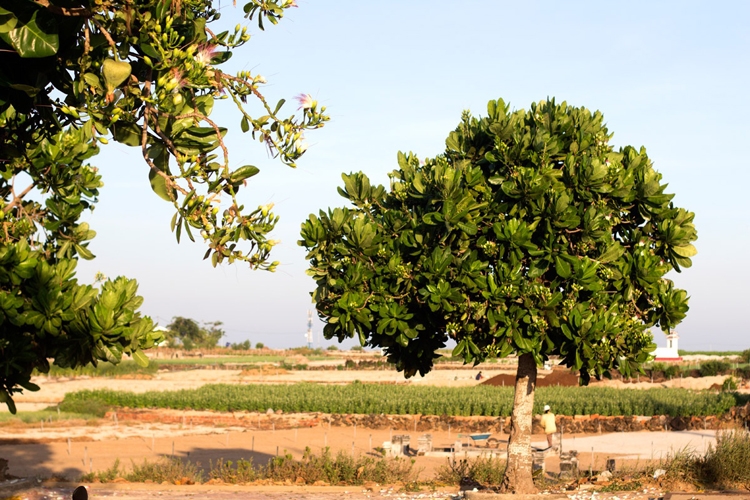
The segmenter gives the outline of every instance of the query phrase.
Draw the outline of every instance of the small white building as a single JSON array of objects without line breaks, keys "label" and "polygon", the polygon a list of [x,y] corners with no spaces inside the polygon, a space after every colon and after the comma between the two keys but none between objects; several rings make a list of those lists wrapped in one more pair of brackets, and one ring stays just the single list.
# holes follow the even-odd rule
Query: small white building
[{"label": "small white building", "polygon": [[678,350],[678,342],[679,336],[677,332],[673,330],[672,332],[666,335],[667,343],[666,347],[659,347],[654,351],[655,361],[681,361],[682,359]]}]

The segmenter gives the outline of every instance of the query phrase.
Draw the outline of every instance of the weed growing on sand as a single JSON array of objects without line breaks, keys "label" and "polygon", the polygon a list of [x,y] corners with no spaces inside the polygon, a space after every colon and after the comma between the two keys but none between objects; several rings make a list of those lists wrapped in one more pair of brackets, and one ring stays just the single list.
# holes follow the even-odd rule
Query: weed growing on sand
[{"label": "weed growing on sand", "polygon": [[82,376],[105,377],[115,377],[133,375],[153,375],[157,373],[159,366],[155,360],[151,360],[147,366],[143,367],[131,360],[124,360],[117,364],[105,362],[101,362],[94,366],[91,363],[81,367],[73,368],[63,368],[55,365],[51,365],[48,373],[44,374],[35,370],[33,375],[46,375],[52,377],[69,377]]},{"label": "weed growing on sand", "polygon": [[119,477],[131,482],[144,482],[148,481],[158,483],[190,484],[202,482],[205,476],[212,480],[233,484],[246,483],[261,480],[282,481],[291,481],[300,484],[311,484],[322,482],[334,485],[359,485],[369,482],[388,484],[400,482],[404,484],[416,483],[419,470],[415,470],[413,460],[402,458],[374,458],[365,456],[353,457],[342,452],[334,455],[327,449],[317,456],[308,447],[300,461],[287,454],[272,459],[265,465],[256,465],[250,460],[241,459],[235,462],[220,460],[215,463],[210,463],[208,470],[204,471],[200,464],[174,458],[152,462],[144,461],[141,465],[133,464],[131,472],[120,471],[119,460],[109,469],[84,475],[82,481],[110,482]]},{"label": "weed growing on sand", "polygon": [[239,483],[265,479],[275,481],[289,480],[304,484],[311,484],[322,481],[329,484],[350,485],[358,485],[367,482],[375,482],[381,484],[388,484],[398,482],[408,483],[416,480],[417,473],[414,469],[414,461],[409,459],[388,458],[374,458],[365,456],[353,457],[343,452],[333,455],[327,447],[320,455],[316,455],[307,447],[301,460],[295,460],[290,453],[270,459],[267,465],[254,467],[251,461],[240,460],[235,463],[221,461],[211,468],[209,477],[228,483]]},{"label": "weed growing on sand", "polygon": [[127,472],[120,468],[120,462],[118,458],[110,468],[85,474],[81,478],[81,482],[95,482],[108,483],[120,478],[130,482],[144,482],[148,481],[156,483],[168,482],[174,484],[192,484],[202,482],[203,478],[203,472],[200,468],[200,463],[184,462],[175,458],[164,458],[155,462],[144,460],[142,464],[133,463],[131,471]]},{"label": "weed growing on sand", "polygon": [[0,425],[5,425],[12,426],[18,424],[39,424],[40,422],[51,423],[60,421],[77,420],[91,420],[99,417],[93,414],[88,414],[84,412],[72,412],[62,411],[58,413],[55,407],[51,407],[44,410],[23,412],[25,411],[20,411],[14,415],[9,413],[0,413]]},{"label": "weed growing on sand", "polygon": [[473,459],[466,458],[457,460],[454,458],[449,458],[447,462],[437,470],[435,480],[440,483],[449,484],[490,486],[499,485],[502,481],[506,465],[506,461],[496,457],[480,457]]},{"label": "weed growing on sand", "polygon": [[121,476],[124,472],[120,470],[120,460],[116,459],[114,463],[110,468],[103,470],[89,473],[82,476],[81,481],[88,482],[101,482],[103,483],[110,482]]},{"label": "weed growing on sand", "polygon": [[717,442],[715,447],[711,446],[700,462],[701,476],[703,482],[725,488],[738,487],[750,490],[750,435],[747,431],[734,430],[717,433]]},{"label": "weed growing on sand", "polygon": [[642,468],[618,470],[612,478],[612,482],[599,491],[623,491],[633,489],[640,489],[642,485],[656,481],[661,487],[669,488],[674,487],[683,488],[689,486],[698,489],[729,489],[738,488],[750,490],[750,435],[746,431],[730,430],[717,433],[717,446],[712,446],[702,455],[689,448],[678,450],[659,462]]},{"label": "weed growing on sand", "polygon": [[69,400],[65,399],[57,405],[61,412],[84,414],[85,415],[91,415],[99,418],[103,418],[109,410],[111,406],[101,399],[97,397],[93,397],[74,400]]}]

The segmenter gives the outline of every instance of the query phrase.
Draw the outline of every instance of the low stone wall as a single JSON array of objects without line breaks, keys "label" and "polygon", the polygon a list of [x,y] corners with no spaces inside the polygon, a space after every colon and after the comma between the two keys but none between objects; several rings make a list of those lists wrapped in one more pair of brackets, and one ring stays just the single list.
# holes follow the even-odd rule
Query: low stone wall
[{"label": "low stone wall", "polygon": [[[333,414],[312,413],[306,414],[285,414],[279,411],[262,413],[237,412],[233,413],[181,411],[137,410],[120,409],[107,415],[114,420],[116,413],[120,420],[205,425],[236,426],[264,429],[286,429],[298,427],[314,427],[323,426],[350,427],[357,426],[361,428],[425,432],[441,430],[465,433],[484,432],[500,433],[509,431],[510,417],[467,417],[416,415],[391,415]],[[723,416],[685,417],[655,416],[651,417],[586,415],[582,416],[556,416],[557,427],[564,433],[587,434],[606,432],[668,431],[738,428],[750,426],[750,402],[746,406],[733,408]],[[533,425],[533,433],[544,433],[540,423],[540,416],[536,416]]]},{"label": "low stone wall", "polygon": [[[687,417],[653,416],[654,417],[618,416],[613,417],[596,415],[578,416],[556,416],[557,427],[565,433],[588,434],[607,432],[623,432],[715,429],[750,426],[750,405],[745,407],[735,408],[724,416]],[[368,415],[331,415],[320,417],[323,422],[330,421],[333,426],[357,426],[365,428],[379,429],[390,428],[396,430],[416,431],[449,430],[466,433],[479,432],[507,432],[510,425],[510,417],[464,417],[430,416]],[[540,423],[540,416],[536,416],[533,423],[533,433],[544,433]]]}]

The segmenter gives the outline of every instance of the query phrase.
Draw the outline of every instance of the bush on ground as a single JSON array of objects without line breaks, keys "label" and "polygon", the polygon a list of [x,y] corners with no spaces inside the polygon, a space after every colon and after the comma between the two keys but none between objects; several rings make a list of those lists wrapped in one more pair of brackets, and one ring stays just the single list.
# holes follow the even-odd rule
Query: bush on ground
[{"label": "bush on ground", "polygon": [[456,485],[468,485],[491,486],[499,485],[503,478],[506,466],[506,461],[496,457],[479,457],[472,459],[465,458],[457,460],[448,458],[447,463],[438,468],[435,479],[438,483]]},{"label": "bush on ground", "polygon": [[721,432],[717,434],[717,442],[715,447],[711,446],[700,461],[701,477],[701,483],[708,485],[714,485],[721,488],[729,489],[739,487],[750,490],[750,449],[750,434],[739,430]]},{"label": "bush on ground", "polygon": [[706,362],[701,363],[699,370],[701,376],[703,377],[721,375],[725,374],[730,371],[731,367],[730,363],[724,361],[716,360],[704,361]]},{"label": "bush on ground", "polygon": [[[286,481],[298,482],[301,478],[305,484],[312,484],[319,480],[332,485],[360,485],[370,481],[380,484],[393,484],[399,482],[406,484],[416,481],[418,472],[414,468],[414,460],[403,458],[374,458],[366,456],[353,457],[343,452],[333,455],[327,447],[319,456],[313,453],[307,447],[301,460],[296,460],[289,454],[272,458],[267,465],[256,465],[250,460],[241,459],[235,462],[219,460],[216,464],[210,463],[207,476],[211,479],[231,484],[247,483],[259,480]],[[132,482],[141,482],[150,481],[157,483],[189,484],[202,482],[206,474],[199,464],[174,458],[166,458],[153,462],[144,461],[141,465],[134,464],[130,472],[122,471],[118,460],[108,469],[87,474],[82,477],[82,481],[110,482],[120,477]]]}]

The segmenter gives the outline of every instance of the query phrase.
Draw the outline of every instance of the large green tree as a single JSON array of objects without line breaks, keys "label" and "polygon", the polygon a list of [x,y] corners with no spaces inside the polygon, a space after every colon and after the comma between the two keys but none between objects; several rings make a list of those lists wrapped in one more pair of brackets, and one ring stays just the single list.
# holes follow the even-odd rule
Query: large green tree
[{"label": "large green tree", "polygon": [[343,176],[345,187],[338,192],[354,206],[312,214],[303,225],[301,244],[309,250],[310,272],[317,284],[313,297],[327,338],[359,337],[361,344],[382,347],[390,360],[407,376],[430,371],[438,349],[454,341],[454,355],[474,364],[491,357],[519,357],[504,486],[505,491],[532,492],[530,438],[537,367],[552,356],[580,372],[582,383],[618,370],[625,375],[639,371],[654,347],[648,327],[658,326],[667,332],[683,319],[688,308],[686,292],[675,288],[665,274],[691,265],[696,235],[692,213],[674,206],[643,147],[614,149],[600,113],[549,101],[532,104],[529,110],[513,111],[501,100],[488,103],[488,116],[474,119],[466,112],[457,128],[447,137],[445,153],[421,163],[414,155],[398,154],[399,169],[392,172],[390,189],[372,185],[362,172]]},{"label": "large green tree", "polygon": [[219,327],[223,324],[219,321],[205,323],[204,326],[199,325],[195,320],[178,316],[173,318],[171,323],[167,326],[168,332],[164,335],[170,343],[170,345],[178,343],[188,350],[195,348],[212,348],[217,346],[219,341],[226,333]]},{"label": "large green tree", "polygon": [[[122,278],[106,282],[98,289],[79,284],[74,277],[76,260],[94,258],[87,245],[96,233],[80,217],[96,203],[102,183],[98,170],[87,162],[110,140],[140,149],[145,163],[133,172],[176,210],[171,224],[177,238],[201,234],[213,263],[243,261],[255,268],[273,270],[277,263],[268,260],[273,241],[266,238],[278,220],[268,206],[247,209],[236,196],[258,169],[251,164],[232,169],[224,137],[227,127],[210,116],[217,100],[233,100],[238,111],[234,125],[249,134],[290,167],[305,152],[304,131],[322,126],[328,118],[309,95],[298,96],[300,113],[282,115],[284,100],[271,105],[260,92],[265,78],[245,70],[233,75],[223,71],[224,63],[251,38],[241,25],[229,31],[212,30],[220,16],[212,0],[0,0],[0,252],[0,400],[14,410],[12,395],[24,389],[37,390],[29,381],[33,369],[48,370],[48,358],[62,366],[75,366],[99,360],[118,362],[124,353],[146,363],[142,350],[151,347],[159,338],[150,319],[140,317],[136,282]],[[244,5],[243,14],[260,25],[277,23],[286,9],[296,6],[294,0],[251,0]]]}]

